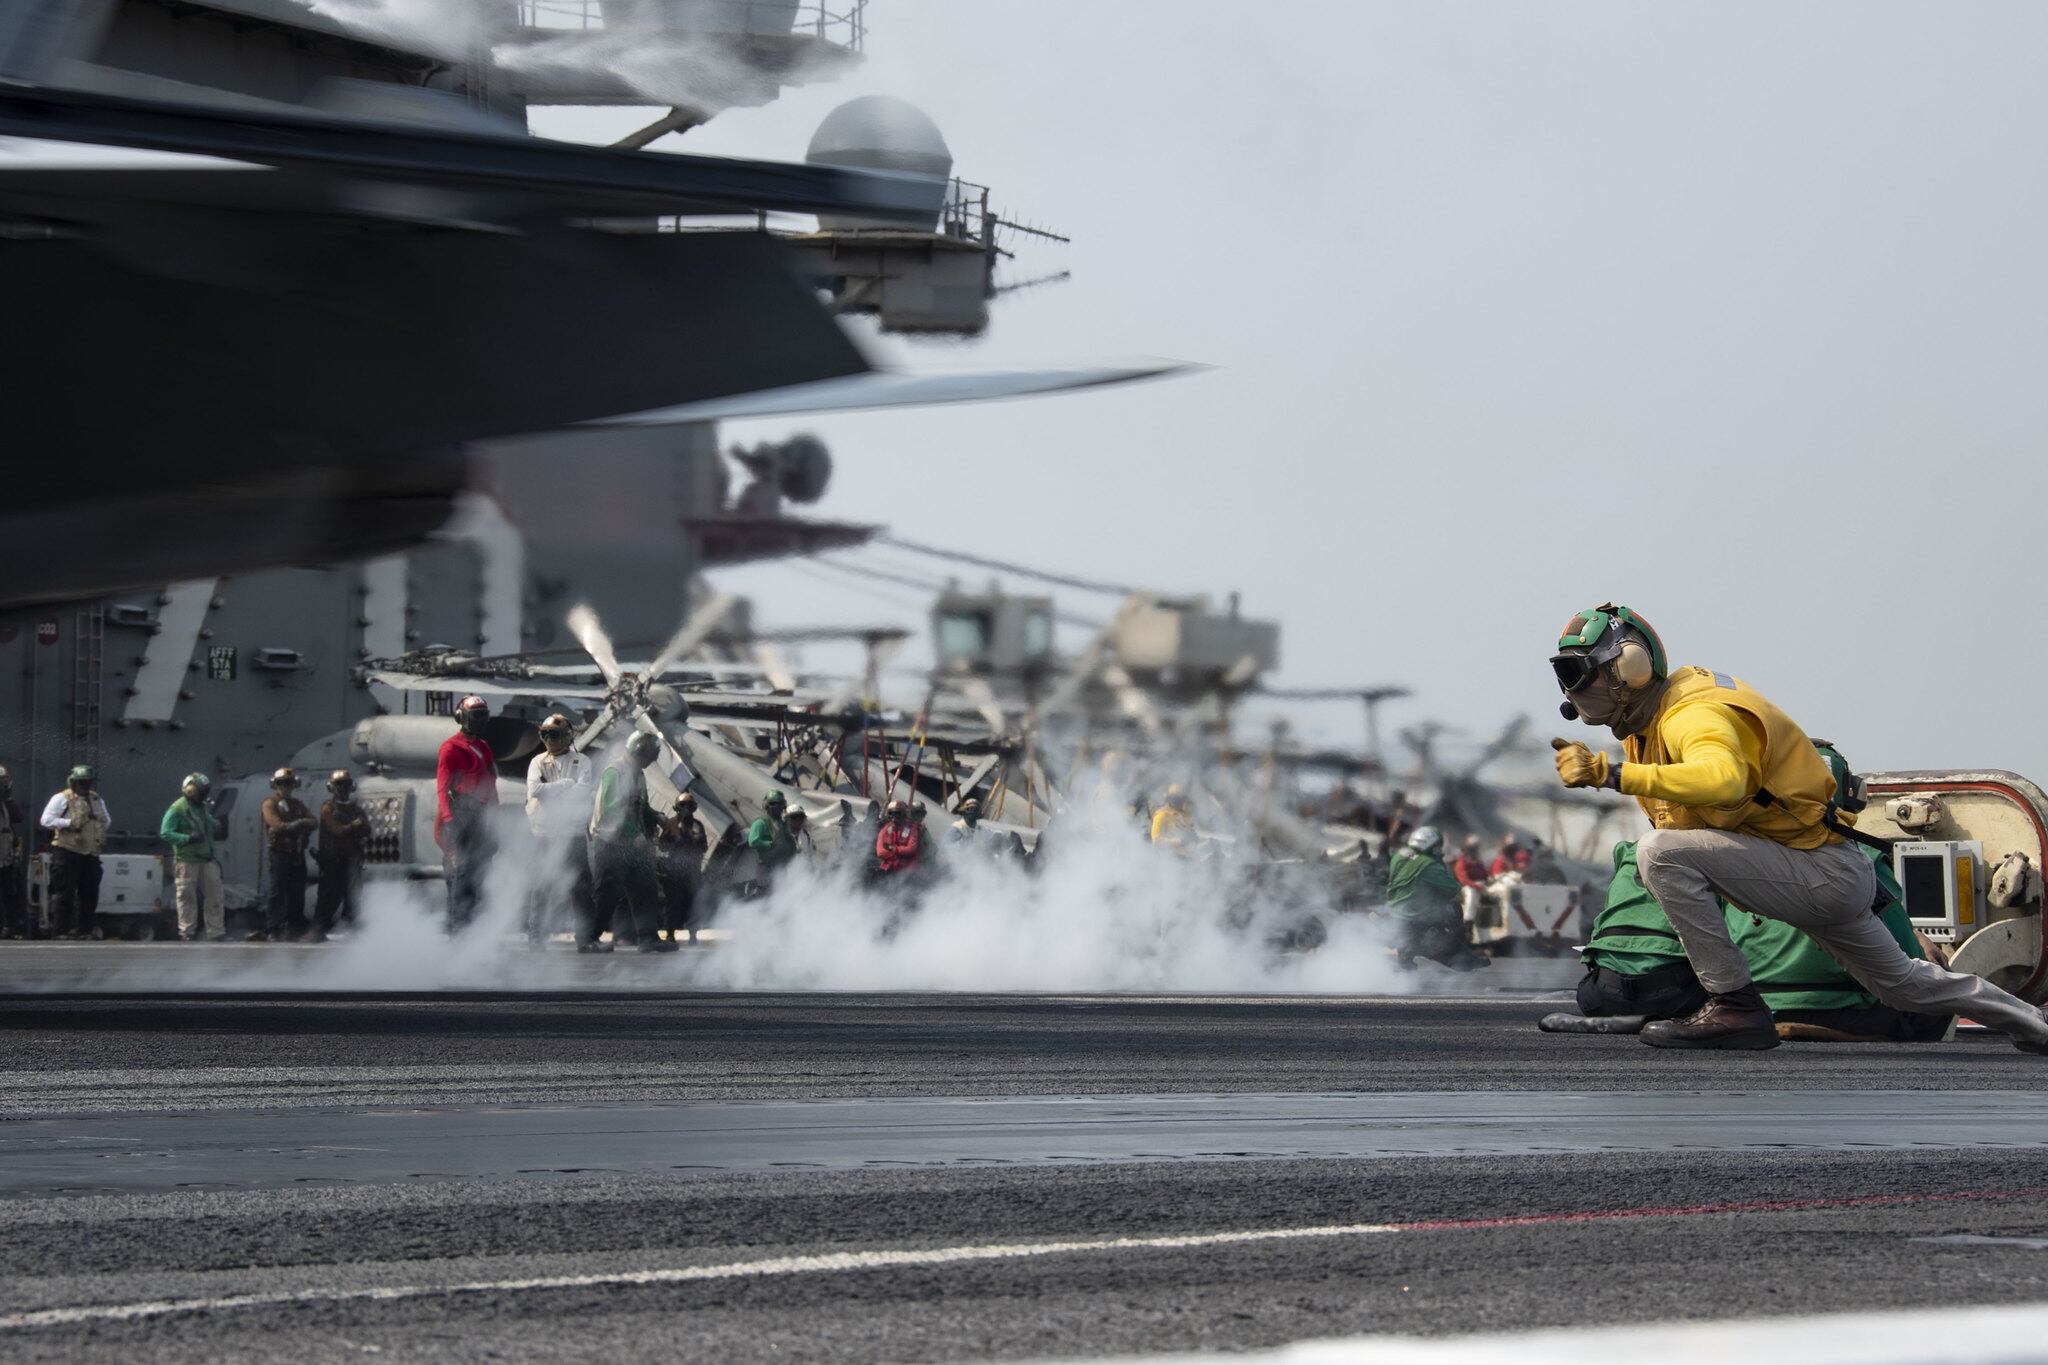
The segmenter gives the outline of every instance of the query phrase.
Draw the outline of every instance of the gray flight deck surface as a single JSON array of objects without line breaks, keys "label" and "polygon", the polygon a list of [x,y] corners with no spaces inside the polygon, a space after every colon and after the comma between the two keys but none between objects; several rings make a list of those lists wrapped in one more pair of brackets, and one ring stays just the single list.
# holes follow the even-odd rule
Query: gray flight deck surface
[{"label": "gray flight deck surface", "polygon": [[1399,1093],[1365,1096],[1273,1094],[716,1102],[692,1104],[517,1107],[440,1105],[359,1112],[315,1107],[257,1114],[235,1111],[24,1120],[0,1131],[0,1197],[290,1188],[313,1183],[375,1184],[589,1174],[648,1175],[1111,1162],[1655,1152],[1917,1149],[1982,1146],[2048,1149],[2048,1093],[1754,1090],[1588,1095],[1519,1092]]},{"label": "gray flight deck surface", "polygon": [[[1621,1038],[1543,1036],[1532,1025],[1554,1002],[1525,989],[1456,999],[714,994],[662,990],[674,959],[621,962],[637,989],[441,995],[7,995],[0,1007],[0,1358],[187,1360],[949,1360],[1252,1346],[1362,1331],[1444,1333],[1661,1319],[2048,1300],[2048,1063],[1983,1034],[1934,1045],[1789,1045],[1763,1054],[1673,1055]],[[36,990],[87,949],[0,951],[0,981]],[[169,965],[185,948],[100,949],[108,963]]]}]

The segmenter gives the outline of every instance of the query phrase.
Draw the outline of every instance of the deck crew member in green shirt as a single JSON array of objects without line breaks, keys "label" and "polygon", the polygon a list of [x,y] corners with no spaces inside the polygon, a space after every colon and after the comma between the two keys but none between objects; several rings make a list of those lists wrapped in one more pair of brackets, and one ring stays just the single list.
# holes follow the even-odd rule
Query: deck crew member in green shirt
[{"label": "deck crew member in green shirt", "polygon": [[753,822],[748,831],[746,842],[758,860],[760,868],[760,881],[764,886],[772,884],[780,870],[794,860],[798,853],[798,845],[787,820],[787,799],[780,789],[771,789],[763,799],[764,815]]},{"label": "deck crew member in green shirt", "polygon": [[175,865],[174,891],[180,941],[199,941],[209,928],[218,940],[226,937],[222,874],[215,855],[216,821],[210,806],[210,780],[204,773],[193,772],[183,780],[180,797],[168,807],[160,824],[160,838],[171,847]]},{"label": "deck crew member in green shirt", "polygon": [[1401,939],[1396,951],[1404,967],[1420,956],[1460,972],[1490,965],[1490,960],[1470,947],[1462,914],[1460,885],[1443,860],[1444,836],[1433,826],[1419,826],[1389,861],[1387,911],[1401,925]]},{"label": "deck crew member in green shirt", "polygon": [[[649,801],[645,771],[660,753],[660,742],[654,735],[641,730],[628,739],[623,756],[606,767],[599,778],[590,828],[594,888],[599,920],[610,922],[614,944],[635,946],[641,952],[675,951],[677,944],[659,938],[662,904],[652,841],[663,823]],[[577,945],[581,952],[602,951],[595,941]]]}]

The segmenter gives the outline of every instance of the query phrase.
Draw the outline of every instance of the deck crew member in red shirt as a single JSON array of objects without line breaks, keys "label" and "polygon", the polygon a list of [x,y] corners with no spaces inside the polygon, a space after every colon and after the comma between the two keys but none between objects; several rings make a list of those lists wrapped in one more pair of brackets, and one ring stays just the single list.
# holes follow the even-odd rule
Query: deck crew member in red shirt
[{"label": "deck crew member in red shirt", "polygon": [[888,805],[886,818],[876,838],[875,853],[878,871],[890,875],[916,873],[922,865],[925,829],[912,819],[907,804],[899,800],[892,800]]},{"label": "deck crew member in red shirt", "polygon": [[1492,876],[1500,876],[1510,872],[1526,872],[1531,862],[1531,852],[1522,845],[1517,835],[1510,833],[1503,837],[1498,853],[1490,869]]},{"label": "deck crew member in red shirt", "polygon": [[1451,862],[1451,870],[1463,888],[1483,891],[1489,878],[1488,864],[1483,856],[1481,840],[1477,834],[1466,835],[1462,842],[1459,854]]},{"label": "deck crew member in red shirt", "polygon": [[1463,839],[1459,853],[1450,863],[1450,869],[1460,885],[1460,903],[1463,917],[1467,923],[1476,923],[1480,919],[1490,875],[1487,861],[1483,856],[1481,839],[1475,834],[1469,834]]},{"label": "deck crew member in red shirt", "polygon": [[439,749],[437,773],[438,808],[434,835],[442,851],[448,886],[448,926],[451,934],[465,928],[476,915],[491,848],[490,817],[498,802],[495,755],[483,732],[490,713],[483,698],[472,695],[462,699],[455,713],[459,728]]}]

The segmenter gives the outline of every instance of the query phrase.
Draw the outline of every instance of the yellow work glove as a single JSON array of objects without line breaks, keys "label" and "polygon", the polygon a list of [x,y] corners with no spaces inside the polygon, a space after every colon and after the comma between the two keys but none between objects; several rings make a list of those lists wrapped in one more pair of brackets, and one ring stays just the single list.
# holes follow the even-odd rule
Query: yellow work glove
[{"label": "yellow work glove", "polygon": [[1611,762],[1605,754],[1594,752],[1580,742],[1555,737],[1552,742],[1557,770],[1564,785],[1569,788],[1606,787],[1617,785],[1610,779],[1618,776],[1620,764]]}]

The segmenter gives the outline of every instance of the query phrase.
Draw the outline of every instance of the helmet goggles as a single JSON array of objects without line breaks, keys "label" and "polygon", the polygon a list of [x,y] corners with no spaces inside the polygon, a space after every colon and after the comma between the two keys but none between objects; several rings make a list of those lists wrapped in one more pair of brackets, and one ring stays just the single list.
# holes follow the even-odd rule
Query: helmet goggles
[{"label": "helmet goggles", "polygon": [[1607,604],[1577,614],[1564,629],[1550,663],[1560,687],[1566,693],[1582,690],[1596,680],[1602,670],[1615,661],[1634,631],[1650,654],[1652,670],[1659,677],[1666,675],[1667,665],[1662,645],[1656,633],[1628,608]]}]

